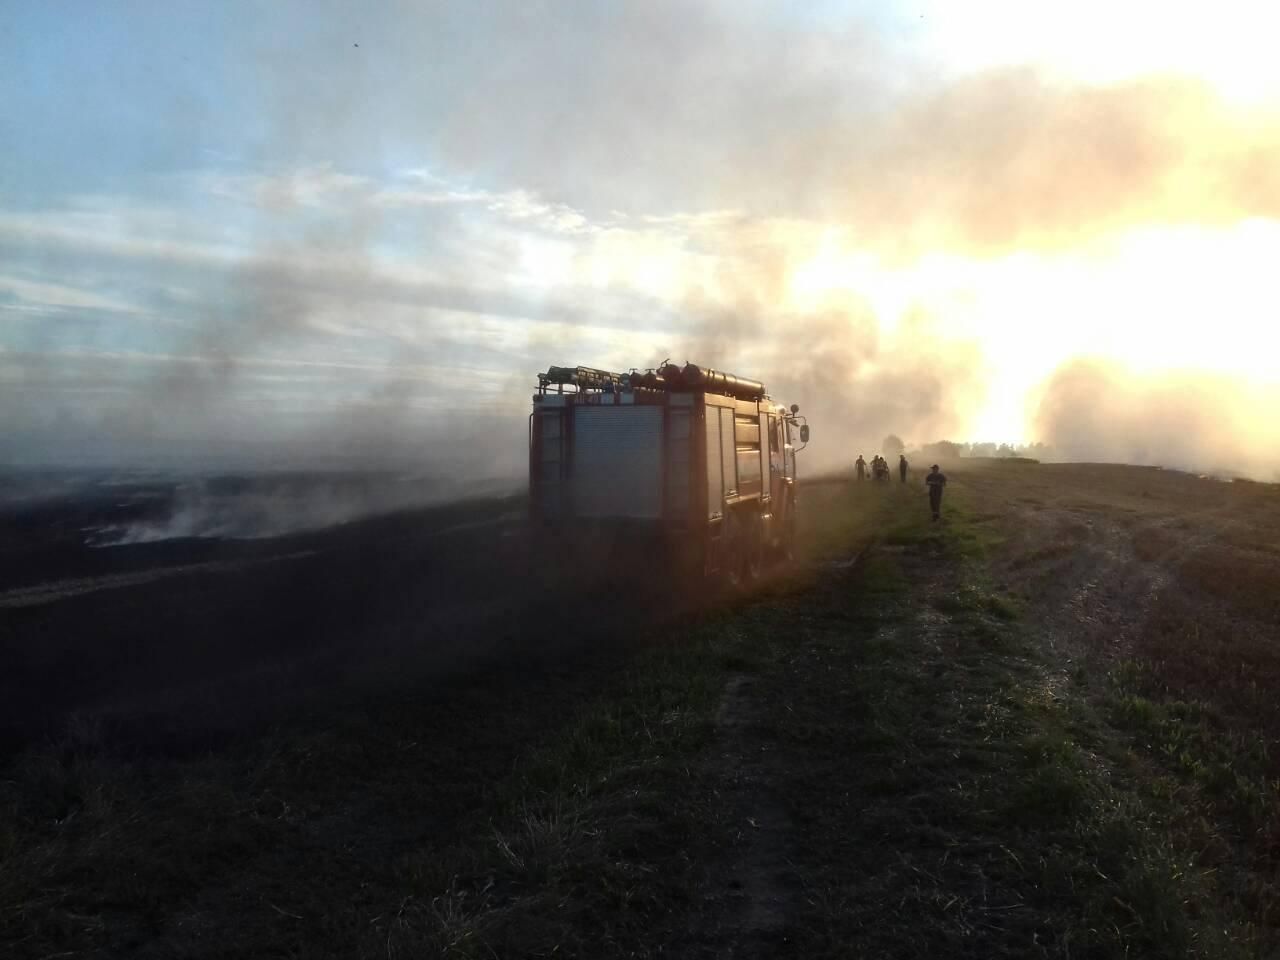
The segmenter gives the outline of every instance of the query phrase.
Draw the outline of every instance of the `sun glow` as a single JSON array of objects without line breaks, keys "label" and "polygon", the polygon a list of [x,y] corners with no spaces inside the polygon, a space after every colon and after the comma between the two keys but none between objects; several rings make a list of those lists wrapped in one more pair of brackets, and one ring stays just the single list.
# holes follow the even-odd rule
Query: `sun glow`
[{"label": "sun glow", "polygon": [[1081,355],[1114,362],[1135,373],[1154,376],[1194,369],[1263,385],[1280,380],[1280,289],[1271,272],[1280,247],[1280,222],[1253,219],[1225,228],[1173,227],[1134,229],[1061,254],[1021,252],[988,260],[935,253],[905,267],[887,266],[871,255],[844,246],[846,237],[828,232],[814,255],[791,270],[787,310],[817,311],[854,296],[873,307],[882,330],[892,330],[909,312],[920,311],[931,317],[935,337],[978,343],[987,362],[986,399],[969,426],[972,436],[996,440],[1029,441],[1027,417],[1038,385],[1061,365]]}]

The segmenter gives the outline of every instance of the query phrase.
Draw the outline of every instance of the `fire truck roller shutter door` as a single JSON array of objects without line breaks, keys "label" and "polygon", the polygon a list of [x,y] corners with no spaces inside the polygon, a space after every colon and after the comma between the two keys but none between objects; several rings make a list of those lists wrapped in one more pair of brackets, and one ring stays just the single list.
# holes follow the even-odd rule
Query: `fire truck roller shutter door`
[{"label": "fire truck roller shutter door", "polygon": [[760,450],[760,434],[758,413],[753,413],[749,418],[740,413],[735,418],[736,446],[736,461],[739,496],[744,497],[756,496],[762,494],[762,484]]},{"label": "fire truck roller shutter door", "polygon": [[690,476],[691,454],[690,410],[672,407],[668,409],[667,457],[667,509],[669,518],[685,518],[690,508]]},{"label": "fire truck roller shutter door", "polygon": [[559,514],[562,506],[562,491],[563,439],[562,435],[563,409],[555,409],[537,412],[541,448],[539,452],[538,479],[540,490],[540,508],[545,515],[552,516]]},{"label": "fire truck roller shutter door", "polygon": [[737,472],[735,429],[735,416],[732,409],[720,408],[720,435],[722,454],[724,494],[726,498],[736,496],[739,490]]},{"label": "fire truck roller shutter door", "polygon": [[708,520],[722,517],[724,513],[724,491],[722,461],[722,448],[720,434],[721,420],[718,408],[707,406],[705,422],[706,436],[705,450],[706,462],[707,508]]},{"label": "fire truck roller shutter door", "polygon": [[598,518],[617,517],[656,519],[660,517],[662,502],[662,407],[635,405],[631,406],[584,406],[575,408],[575,425],[572,494],[575,513],[582,517]]},{"label": "fire truck roller shutter door", "polygon": [[771,495],[771,479],[769,455],[769,422],[766,413],[759,413],[758,418],[760,468],[762,480],[762,497],[768,499]]}]

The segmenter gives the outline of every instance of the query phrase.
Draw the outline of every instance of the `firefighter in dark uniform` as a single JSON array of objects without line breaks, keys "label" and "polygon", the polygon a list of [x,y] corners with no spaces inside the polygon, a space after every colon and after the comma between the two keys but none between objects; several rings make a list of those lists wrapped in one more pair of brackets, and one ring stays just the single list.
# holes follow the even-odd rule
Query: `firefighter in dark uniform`
[{"label": "firefighter in dark uniform", "polygon": [[866,463],[861,453],[855,462],[857,480],[861,481],[866,478]]},{"label": "firefighter in dark uniform", "polygon": [[899,467],[900,480],[902,483],[906,483],[909,464],[904,455],[900,454],[899,462],[898,469]]},{"label": "firefighter in dark uniform", "polygon": [[934,464],[926,478],[926,483],[928,487],[933,521],[940,519],[940,507],[944,488],[948,479],[940,472],[938,464]]}]

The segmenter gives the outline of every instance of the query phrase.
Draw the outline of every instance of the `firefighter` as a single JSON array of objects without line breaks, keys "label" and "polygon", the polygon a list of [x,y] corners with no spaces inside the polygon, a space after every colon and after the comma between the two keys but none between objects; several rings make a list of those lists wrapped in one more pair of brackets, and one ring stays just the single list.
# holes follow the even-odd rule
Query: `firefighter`
[{"label": "firefighter", "polygon": [[867,464],[861,453],[855,462],[856,474],[857,480],[861,481],[866,479]]},{"label": "firefighter", "polygon": [[929,496],[932,515],[932,521],[940,520],[940,507],[944,488],[947,482],[945,475],[941,473],[938,465],[934,464],[926,478],[926,483],[929,489]]},{"label": "firefighter", "polygon": [[909,464],[904,455],[900,453],[899,463],[898,467],[900,476],[900,481],[905,484],[907,479],[908,469]]}]

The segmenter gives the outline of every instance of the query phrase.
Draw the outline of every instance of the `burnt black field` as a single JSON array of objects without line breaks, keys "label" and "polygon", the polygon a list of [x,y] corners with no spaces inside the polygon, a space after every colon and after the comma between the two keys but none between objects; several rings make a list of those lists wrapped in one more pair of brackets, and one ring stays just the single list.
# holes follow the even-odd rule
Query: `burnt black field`
[{"label": "burnt black field", "polygon": [[346,474],[194,477],[44,472],[7,476],[0,507],[0,745],[6,754],[88,724],[116,749],[186,753],[207,749],[294,711],[408,684],[428,683],[573,650],[587,657],[600,639],[626,632],[613,591],[578,572],[563,579],[560,565],[530,549],[523,496],[509,493],[431,504],[430,500],[457,493],[427,479]]}]

